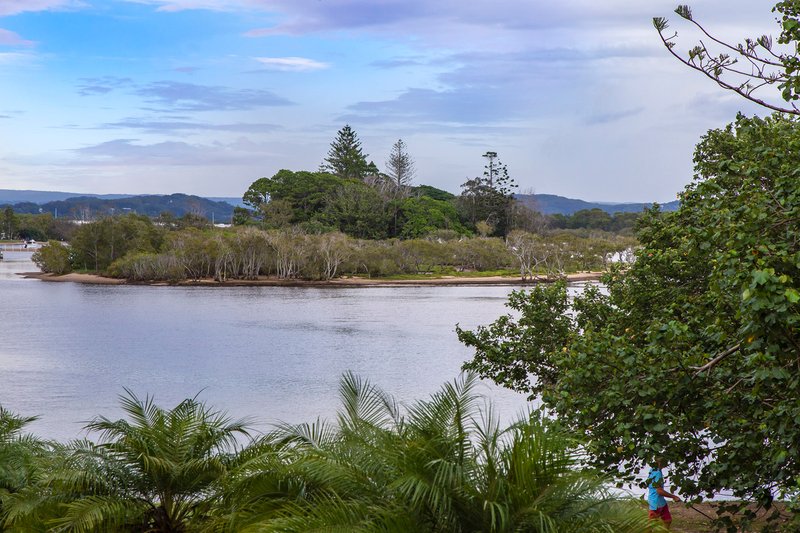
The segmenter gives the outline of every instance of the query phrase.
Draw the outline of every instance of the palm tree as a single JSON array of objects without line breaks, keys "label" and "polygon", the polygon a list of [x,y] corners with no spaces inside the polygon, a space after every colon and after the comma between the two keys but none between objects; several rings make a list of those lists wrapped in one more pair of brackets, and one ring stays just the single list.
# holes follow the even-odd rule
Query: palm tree
[{"label": "palm tree", "polygon": [[647,518],[635,507],[616,502],[604,489],[606,479],[592,471],[580,469],[578,443],[559,429],[557,424],[535,413],[501,430],[490,407],[481,408],[481,398],[475,393],[477,378],[470,373],[445,386],[427,401],[419,401],[402,410],[394,398],[352,374],[344,375],[340,388],[342,403],[336,426],[320,422],[293,426],[283,425],[271,436],[273,443],[296,455],[288,464],[304,488],[301,496],[248,524],[253,531],[365,531],[502,532],[645,531]]},{"label": "palm tree", "polygon": [[237,458],[237,436],[248,436],[246,421],[232,421],[223,413],[211,410],[195,399],[184,400],[171,410],[165,410],[155,405],[150,396],[142,400],[126,389],[126,395],[121,396],[121,404],[130,420],[112,420],[100,416],[85,426],[88,430],[100,433],[100,444],[80,440],[56,450],[59,461],[38,486],[22,491],[9,501],[9,525],[24,529],[24,524],[64,531],[131,531],[180,532],[194,529],[207,518],[217,496],[219,480],[225,476]]},{"label": "palm tree", "polygon": [[36,419],[36,417],[21,417],[5,409],[0,406],[0,529],[6,530],[3,524],[8,513],[8,504],[19,492],[36,483],[42,472],[42,467],[49,451],[48,444],[32,435],[23,432],[25,426]]}]

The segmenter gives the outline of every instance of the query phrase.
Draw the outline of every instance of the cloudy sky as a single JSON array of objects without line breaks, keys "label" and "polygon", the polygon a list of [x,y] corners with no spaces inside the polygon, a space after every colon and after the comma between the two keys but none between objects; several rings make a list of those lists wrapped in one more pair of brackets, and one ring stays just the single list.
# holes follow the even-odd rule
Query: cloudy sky
[{"label": "cloudy sky", "polygon": [[[186,193],[210,196],[240,196],[252,181],[282,168],[316,171],[338,129],[348,123],[356,130],[369,157],[382,169],[393,141],[403,138],[417,164],[417,181],[456,192],[465,180],[481,174],[486,150],[496,151],[524,192],[548,193],[599,201],[670,201],[692,179],[692,148],[704,132],[732,121],[739,109],[750,114],[758,111],[668,56],[651,24],[652,16],[669,16],[684,49],[694,44],[689,25],[672,14],[675,0],[33,0],[0,0],[0,188],[106,193]],[[698,0],[692,3],[695,15],[724,37],[737,38],[777,32],[771,3],[746,0]]]}]

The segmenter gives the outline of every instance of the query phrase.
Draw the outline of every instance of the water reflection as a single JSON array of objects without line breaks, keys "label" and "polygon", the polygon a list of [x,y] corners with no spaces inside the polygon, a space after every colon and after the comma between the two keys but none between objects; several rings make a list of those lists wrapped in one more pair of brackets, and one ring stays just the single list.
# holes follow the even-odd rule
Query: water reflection
[{"label": "water reflection", "polygon": [[[24,415],[42,415],[31,428],[41,436],[65,439],[78,436],[82,423],[96,415],[121,416],[116,399],[126,386],[140,395],[152,394],[161,405],[170,406],[201,391],[200,398],[237,416],[256,416],[263,431],[271,421],[299,422],[332,415],[336,408],[338,378],[351,369],[406,401],[424,397],[455,376],[470,353],[454,336],[456,322],[467,328],[487,323],[509,310],[503,306],[511,287],[437,287],[359,288],[207,287],[94,286],[22,280],[15,273],[35,270],[26,253],[16,258],[9,252],[0,264],[0,405]],[[482,387],[508,420],[526,407],[523,396],[486,384]]]}]

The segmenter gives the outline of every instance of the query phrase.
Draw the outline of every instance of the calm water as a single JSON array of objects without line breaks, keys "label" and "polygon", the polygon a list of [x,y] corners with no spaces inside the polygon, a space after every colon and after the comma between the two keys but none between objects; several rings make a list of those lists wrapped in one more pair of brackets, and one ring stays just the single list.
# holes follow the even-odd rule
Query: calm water
[{"label": "calm water", "polygon": [[[122,416],[116,401],[125,386],[141,396],[151,394],[161,406],[171,407],[184,398],[196,396],[236,417],[255,416],[257,430],[267,430],[276,421],[300,422],[333,415],[337,406],[337,383],[342,373],[351,369],[407,402],[431,394],[445,381],[454,379],[471,352],[459,343],[453,330],[456,323],[469,328],[490,322],[505,311],[504,304],[511,287],[413,287],[340,289],[253,287],[188,288],[129,286],[95,286],[20,279],[15,272],[36,270],[25,253],[8,253],[0,265],[0,405],[17,413],[42,416],[30,429],[41,437],[66,439],[82,436],[83,422],[99,414],[111,417]],[[526,409],[523,396],[486,384],[481,390],[494,401],[506,420]]]}]

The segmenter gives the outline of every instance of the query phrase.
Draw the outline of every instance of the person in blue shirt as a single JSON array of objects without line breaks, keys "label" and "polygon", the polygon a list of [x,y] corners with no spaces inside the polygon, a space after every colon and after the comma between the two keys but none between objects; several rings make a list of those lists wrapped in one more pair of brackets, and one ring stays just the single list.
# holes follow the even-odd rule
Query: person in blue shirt
[{"label": "person in blue shirt", "polygon": [[671,527],[672,519],[667,503],[666,498],[670,498],[676,502],[682,501],[678,496],[667,492],[664,488],[664,477],[661,469],[663,466],[663,459],[659,457],[656,460],[656,468],[652,466],[647,478],[649,514],[649,518],[653,520],[661,519],[668,530]]}]

